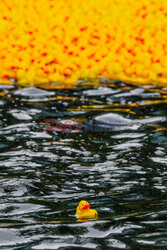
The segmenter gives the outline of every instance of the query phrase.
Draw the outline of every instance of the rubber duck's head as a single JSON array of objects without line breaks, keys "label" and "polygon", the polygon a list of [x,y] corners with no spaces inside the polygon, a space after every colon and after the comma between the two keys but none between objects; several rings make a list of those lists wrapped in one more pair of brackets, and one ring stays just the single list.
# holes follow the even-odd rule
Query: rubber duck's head
[{"label": "rubber duck's head", "polygon": [[87,201],[83,200],[81,202],[80,200],[78,207],[80,211],[85,210],[90,208],[90,205]]}]

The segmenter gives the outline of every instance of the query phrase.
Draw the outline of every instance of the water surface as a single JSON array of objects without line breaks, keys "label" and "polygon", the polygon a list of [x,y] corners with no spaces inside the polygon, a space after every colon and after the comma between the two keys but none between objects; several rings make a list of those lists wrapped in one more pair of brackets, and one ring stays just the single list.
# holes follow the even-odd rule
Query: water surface
[{"label": "water surface", "polygon": [[[149,86],[141,87],[126,84],[118,81],[114,82],[102,81],[95,84],[90,82],[82,82],[72,89],[57,89],[47,90],[36,88],[25,88],[4,86],[0,86],[0,185],[0,249],[121,249],[167,249],[167,243],[167,143],[167,89],[153,87]],[[83,222],[76,221],[75,210],[78,202],[83,199],[88,200],[93,208],[98,209],[99,219]],[[63,125],[56,131],[57,121],[63,124],[68,120],[75,124],[70,131],[64,131]],[[51,130],[46,129],[45,119],[52,119]],[[74,122],[78,122],[77,126]]]}]

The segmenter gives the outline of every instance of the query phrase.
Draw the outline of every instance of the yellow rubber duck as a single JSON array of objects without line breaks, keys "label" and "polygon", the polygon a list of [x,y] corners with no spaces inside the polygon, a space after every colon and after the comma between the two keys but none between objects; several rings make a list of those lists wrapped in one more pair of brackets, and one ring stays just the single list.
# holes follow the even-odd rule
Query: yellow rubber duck
[{"label": "yellow rubber duck", "polygon": [[83,200],[81,202],[80,200],[78,207],[77,205],[76,213],[76,217],[79,219],[89,219],[96,218],[98,216],[98,212],[94,209],[90,209],[90,205],[87,201]]}]

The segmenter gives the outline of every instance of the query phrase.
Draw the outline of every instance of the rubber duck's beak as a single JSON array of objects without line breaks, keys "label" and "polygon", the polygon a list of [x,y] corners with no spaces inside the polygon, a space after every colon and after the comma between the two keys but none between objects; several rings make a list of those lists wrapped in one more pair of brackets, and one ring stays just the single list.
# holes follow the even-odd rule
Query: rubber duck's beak
[{"label": "rubber duck's beak", "polygon": [[85,210],[89,208],[90,206],[91,205],[87,204],[85,206],[84,205],[82,209]]}]

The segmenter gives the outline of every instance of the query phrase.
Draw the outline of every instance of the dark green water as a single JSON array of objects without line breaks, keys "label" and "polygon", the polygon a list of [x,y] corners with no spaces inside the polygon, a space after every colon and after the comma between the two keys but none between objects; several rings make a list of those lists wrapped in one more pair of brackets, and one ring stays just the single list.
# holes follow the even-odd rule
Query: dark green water
[{"label": "dark green water", "polygon": [[[16,88],[5,86],[0,87],[3,93],[0,98],[0,235],[0,249],[102,249],[167,249],[167,127],[167,89],[155,88],[147,86],[141,88],[119,82],[111,83],[101,83],[101,87],[95,87],[90,83],[81,83],[74,89],[45,90],[37,89]],[[78,202],[83,199],[89,201],[92,207],[98,210],[99,215],[98,219],[84,222],[76,222],[75,211]],[[59,120],[62,124],[64,120],[78,121],[81,126],[80,130],[64,131],[45,131],[45,119],[54,119],[54,124]],[[85,122],[89,124],[101,121],[97,131],[97,126],[86,128]],[[111,125],[109,130],[106,129]]]}]

